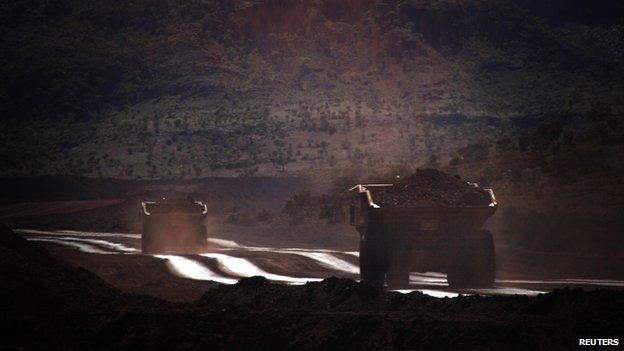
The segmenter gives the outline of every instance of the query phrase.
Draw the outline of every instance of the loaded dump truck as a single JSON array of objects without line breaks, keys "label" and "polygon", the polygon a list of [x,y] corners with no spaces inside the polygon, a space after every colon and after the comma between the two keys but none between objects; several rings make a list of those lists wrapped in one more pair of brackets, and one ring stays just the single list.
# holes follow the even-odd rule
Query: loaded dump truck
[{"label": "loaded dump truck", "polygon": [[154,202],[142,202],[143,231],[142,236],[142,252],[150,254],[157,253],[190,253],[203,251],[207,244],[207,233],[204,223],[207,213],[207,206],[200,201],[195,201],[191,198],[181,199],[164,199]]},{"label": "loaded dump truck", "polygon": [[448,285],[455,288],[491,287],[494,281],[495,259],[493,239],[490,232],[481,228],[486,220],[494,214],[498,206],[492,189],[485,189],[433,169],[419,170],[412,176],[389,183],[359,184],[349,190],[355,194],[350,210],[350,222],[360,234],[360,280],[382,289],[385,283],[390,290],[405,287],[409,284],[409,272],[441,272],[447,274]]}]

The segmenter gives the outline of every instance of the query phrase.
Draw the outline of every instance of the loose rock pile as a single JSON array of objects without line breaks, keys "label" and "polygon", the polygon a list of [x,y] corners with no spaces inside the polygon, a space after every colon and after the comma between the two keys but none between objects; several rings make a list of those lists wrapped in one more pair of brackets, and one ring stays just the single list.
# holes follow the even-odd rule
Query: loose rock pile
[{"label": "loose rock pile", "polygon": [[419,169],[413,175],[400,179],[394,183],[393,187],[372,188],[374,202],[380,205],[391,206],[429,206],[433,205],[448,206],[487,206],[490,202],[489,194],[481,188],[470,184],[462,180],[458,177],[453,176],[435,169]]}]

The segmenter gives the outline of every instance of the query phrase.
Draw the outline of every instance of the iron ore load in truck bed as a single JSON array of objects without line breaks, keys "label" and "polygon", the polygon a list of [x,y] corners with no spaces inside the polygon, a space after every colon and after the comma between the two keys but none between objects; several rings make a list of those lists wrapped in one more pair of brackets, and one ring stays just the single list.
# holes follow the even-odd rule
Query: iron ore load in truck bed
[{"label": "iron ore load in truck bed", "polygon": [[386,184],[358,184],[351,189],[355,194],[350,210],[350,221],[360,234],[360,274],[363,281],[380,288],[385,284],[392,289],[409,286],[409,272],[446,272],[449,286],[459,288],[488,287],[494,283],[495,259],[493,240],[490,232],[481,228],[486,220],[494,214],[498,206],[492,189],[486,189],[434,169],[419,169],[415,174]]}]

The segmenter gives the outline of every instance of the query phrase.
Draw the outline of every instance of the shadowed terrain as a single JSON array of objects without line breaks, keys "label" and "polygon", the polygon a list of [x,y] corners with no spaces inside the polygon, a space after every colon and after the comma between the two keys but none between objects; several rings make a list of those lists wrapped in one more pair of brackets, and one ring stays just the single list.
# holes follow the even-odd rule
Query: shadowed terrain
[{"label": "shadowed terrain", "polygon": [[574,344],[579,336],[600,334],[621,335],[623,324],[620,320],[624,306],[624,295],[620,292],[599,290],[592,292],[565,289],[534,297],[519,296],[495,297],[466,296],[454,299],[440,299],[426,296],[420,293],[403,294],[377,291],[348,279],[331,278],[299,286],[289,286],[269,283],[265,278],[257,277],[240,280],[237,284],[212,289],[194,303],[176,304],[140,295],[127,295],[109,286],[94,275],[53,258],[40,246],[30,243],[3,226],[0,236],[0,292],[4,317],[0,325],[2,345],[9,347],[40,347],[47,345],[76,348],[106,347],[123,348],[150,347],[169,348],[208,347],[220,349],[246,349],[270,345],[274,349],[287,349],[440,348],[464,349],[485,348],[553,349],[553,343],[559,348],[566,348]]},{"label": "shadowed terrain", "polygon": [[[193,0],[84,1],[14,0],[0,3],[0,223],[0,349],[135,349],[144,348],[279,349],[567,349],[577,347],[579,338],[621,338],[624,333],[624,58],[624,2],[617,0]],[[438,272],[406,272],[403,290],[379,291],[360,282],[360,237],[349,221],[354,184],[393,183],[394,187],[377,187],[372,195],[381,207],[406,204],[491,205],[495,212],[480,229],[491,231],[496,258],[494,286],[486,289],[450,289],[446,274]],[[204,225],[209,238],[199,251],[144,254],[141,249],[143,227],[141,201],[200,200],[208,205]],[[443,257],[438,247],[422,254]]]}]

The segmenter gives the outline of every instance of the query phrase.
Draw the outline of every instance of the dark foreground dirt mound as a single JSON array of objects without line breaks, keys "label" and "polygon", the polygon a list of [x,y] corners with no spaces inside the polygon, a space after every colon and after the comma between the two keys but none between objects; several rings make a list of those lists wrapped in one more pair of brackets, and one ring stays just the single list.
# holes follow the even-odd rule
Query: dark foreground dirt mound
[{"label": "dark foreground dirt mound", "polygon": [[459,178],[434,169],[419,169],[412,175],[393,182],[394,187],[373,188],[374,193],[373,197],[376,204],[391,206],[426,206],[430,205],[451,206],[486,206],[491,202],[488,193],[481,188],[471,185]]},{"label": "dark foreground dirt mound", "polygon": [[109,286],[93,274],[58,261],[38,246],[26,241],[5,227],[0,227],[0,349],[28,348],[117,349],[300,349],[304,350],[331,349],[560,349],[573,348],[579,337],[621,337],[624,332],[624,293],[613,291],[560,290],[533,298],[524,296],[491,297],[467,296],[451,299],[437,299],[416,292],[408,294],[381,292],[352,280],[333,278],[300,286],[286,286],[272,283],[261,277],[243,279],[234,285],[215,287],[194,303],[177,304],[143,296],[125,294]]},{"label": "dark foreground dirt mound", "polygon": [[103,281],[93,273],[58,260],[40,246],[29,242],[0,223],[0,310],[2,314],[0,321],[0,349],[21,347],[54,348],[55,345],[81,349],[92,345],[90,338],[102,323],[118,314],[119,310],[145,307],[157,301],[151,298],[126,295]]}]

